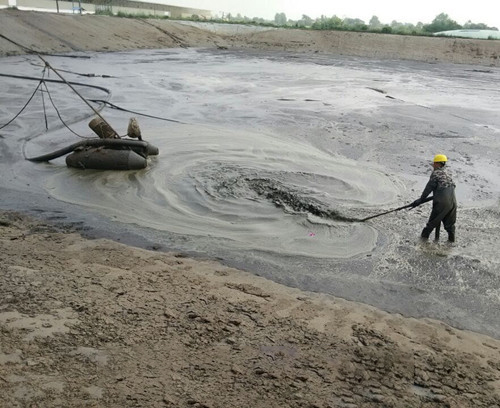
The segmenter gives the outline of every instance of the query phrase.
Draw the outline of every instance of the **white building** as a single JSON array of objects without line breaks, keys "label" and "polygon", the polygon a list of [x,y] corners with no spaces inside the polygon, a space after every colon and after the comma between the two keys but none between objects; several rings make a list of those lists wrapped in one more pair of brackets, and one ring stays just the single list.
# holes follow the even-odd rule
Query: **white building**
[{"label": "white building", "polygon": [[110,11],[115,14],[119,12],[130,14],[145,14],[161,16],[168,16],[174,18],[186,18],[196,16],[202,19],[210,19],[213,13],[209,10],[206,10],[175,6],[143,0],[81,0],[73,1],[51,0],[0,0],[0,8],[11,7],[16,7],[21,10],[30,10],[54,12],[57,11],[64,13],[78,13],[82,12],[89,13],[94,13],[100,9],[105,9]]}]

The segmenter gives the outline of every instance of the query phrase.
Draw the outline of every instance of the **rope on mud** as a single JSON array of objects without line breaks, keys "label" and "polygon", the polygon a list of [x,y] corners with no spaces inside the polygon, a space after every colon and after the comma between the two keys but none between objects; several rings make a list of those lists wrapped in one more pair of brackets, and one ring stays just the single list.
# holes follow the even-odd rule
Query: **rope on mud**
[{"label": "rope on mud", "polygon": [[[409,101],[407,101],[403,99],[393,97],[389,95],[385,95],[385,98],[402,102],[406,104],[410,104],[415,106],[429,110],[435,111],[441,113],[441,111],[435,109],[428,106]],[[444,113],[446,114],[468,122],[475,123],[475,121],[465,117],[455,114],[448,112]],[[379,93],[386,94],[384,90],[376,88],[370,87],[366,87],[366,89],[369,89]]]},{"label": "rope on mud", "polygon": [[44,59],[41,55],[37,55],[45,64],[46,68],[50,69],[68,86],[97,116],[112,130],[117,134],[112,127],[102,115],[90,104],[88,100],[81,95],[55,68],[50,65],[48,61]]},{"label": "rope on mud", "polygon": [[[61,80],[44,78],[10,74],[6,74],[0,73],[0,77],[4,77],[34,81],[38,81],[39,83],[35,90],[28,101],[18,114],[8,122],[0,127],[2,129],[12,123],[24,110],[33,98],[38,90],[41,88],[42,84],[47,88],[46,83],[65,83]],[[93,85],[77,82],[69,82],[71,85],[92,88],[105,92],[108,96],[108,98],[111,97],[111,91],[107,88],[101,86]],[[40,136],[42,133],[24,138],[24,141],[22,151],[24,158],[27,159],[26,150],[26,143]],[[69,128],[68,124],[63,121],[57,108],[53,105],[63,125],[69,129],[73,133],[82,138]],[[88,115],[73,121],[72,123],[82,120],[92,115]],[[101,110],[105,106],[103,102],[98,109]],[[85,139],[90,139],[86,137],[83,137]]]},{"label": "rope on mud", "polygon": [[[42,85],[44,86],[50,101],[55,110],[60,121],[70,132],[81,138],[90,140],[90,138],[82,136],[73,131],[63,119],[53,99],[47,86],[47,83],[64,83],[68,85],[82,86],[100,90],[108,94],[108,99],[111,95],[111,91],[107,88],[100,86],[86,84],[78,82],[71,82],[63,80],[49,79],[18,75],[10,74],[4,74],[0,73],[0,77],[6,77],[27,80],[40,81],[29,100],[19,113],[12,119],[0,128],[1,129],[7,126],[15,120],[22,112],[33,98]],[[120,107],[111,103],[107,100],[101,99],[86,99],[79,95],[96,113],[94,108],[90,106],[90,102],[101,104],[100,109],[106,105],[112,108],[137,115],[165,121],[182,124],[186,123],[177,120],[151,115],[150,115]],[[23,155],[26,160],[33,160],[28,158],[25,151],[26,142],[40,136],[40,134],[25,139],[23,146]],[[48,129],[47,118],[45,115],[46,127]],[[45,107],[45,102],[44,105],[44,113],[46,116]],[[74,89],[72,86],[70,88]]]},{"label": "rope on mud", "polygon": [[[65,127],[72,133],[81,138],[87,138],[80,135],[71,129],[68,124],[64,121],[51,95],[46,83],[48,82],[53,83],[65,83],[61,80],[49,79],[45,78],[46,68],[43,72],[42,78],[33,77],[27,76],[22,76],[10,74],[0,74],[0,76],[5,77],[9,77],[18,79],[33,80],[38,80],[39,83],[31,96],[28,101],[23,107],[19,113],[18,113],[10,120],[5,124],[0,127],[2,129],[12,123],[25,109],[29,104],[35,95],[38,90],[42,91],[42,100],[44,111],[46,127],[46,131],[48,129],[47,116],[45,108],[45,103],[43,97],[43,91],[40,87],[44,86],[50,101],[56,112],[59,119],[63,125]],[[104,91],[109,95],[112,93],[109,89],[99,86],[92,85],[74,82],[70,84],[80,86],[93,88]]]},{"label": "rope on mud", "polygon": [[[60,112],[55,104],[48,88],[45,82],[44,81],[44,86],[48,95],[50,101],[53,107],[56,112],[59,119],[63,125],[65,127],[72,133],[78,137],[81,138],[87,138],[85,137],[80,135],[70,128],[68,124],[65,122],[60,113]],[[46,122],[47,124],[47,120],[46,118]]]},{"label": "rope on mud", "polygon": [[32,94],[28,100],[18,113],[10,120],[5,124],[0,126],[0,129],[2,129],[8,126],[9,125],[24,111],[31,101],[36,94],[36,93],[40,88],[43,82],[44,82],[43,77],[42,79],[38,79],[39,81],[39,83]]},{"label": "rope on mud", "polygon": [[9,38],[2,34],[0,34],[0,37],[24,50],[29,54],[39,54],[49,56],[61,57],[70,58],[80,58],[89,59],[92,57],[88,56],[64,55],[47,53],[45,52],[36,51],[17,42]]},{"label": "rope on mud", "polygon": [[[67,70],[63,70],[65,69],[58,68],[57,70],[60,72],[68,73],[80,76],[91,78],[117,78],[114,76],[105,74],[99,75],[101,74],[87,73],[83,73]],[[43,65],[37,64],[32,63],[31,65],[37,67],[43,67]]]},{"label": "rope on mud", "polygon": [[166,121],[182,124],[186,124],[187,123],[183,122],[177,120],[151,115],[146,114],[135,111],[129,110],[118,106],[107,101],[106,101],[99,99],[89,99],[90,102],[99,103],[105,104],[106,105],[114,109],[130,113],[137,115],[151,118]]},{"label": "rope on mud", "polygon": [[[109,101],[101,99],[88,99],[89,102],[99,103],[105,105],[109,106],[111,108],[122,111],[145,117],[182,124],[186,124],[185,122],[158,116],[150,115],[127,109],[121,107],[111,103]],[[86,84],[78,82],[68,81],[71,85],[81,86],[84,87],[88,87],[104,91],[109,95],[111,95],[111,91],[107,88],[101,86]],[[35,80],[40,81],[40,78],[28,76],[24,76],[11,74],[6,74],[0,73],[0,77],[6,77],[20,79],[31,80]],[[54,83],[65,83],[61,80],[53,79],[44,79],[45,82]]]}]

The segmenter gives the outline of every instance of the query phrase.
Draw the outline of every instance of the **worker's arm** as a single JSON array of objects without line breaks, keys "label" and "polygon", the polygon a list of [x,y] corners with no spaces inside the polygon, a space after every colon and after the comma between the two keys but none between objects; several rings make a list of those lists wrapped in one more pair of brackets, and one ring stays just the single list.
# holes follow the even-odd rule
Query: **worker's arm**
[{"label": "worker's arm", "polygon": [[421,195],[420,199],[423,200],[432,192],[437,188],[437,179],[435,174],[434,171],[431,175],[429,180]]},{"label": "worker's arm", "polygon": [[434,174],[435,173],[432,173],[428,182],[420,198],[419,198],[412,203],[411,202],[411,207],[415,208],[425,202],[426,202],[426,198],[430,193],[434,191],[437,186],[437,180]]}]

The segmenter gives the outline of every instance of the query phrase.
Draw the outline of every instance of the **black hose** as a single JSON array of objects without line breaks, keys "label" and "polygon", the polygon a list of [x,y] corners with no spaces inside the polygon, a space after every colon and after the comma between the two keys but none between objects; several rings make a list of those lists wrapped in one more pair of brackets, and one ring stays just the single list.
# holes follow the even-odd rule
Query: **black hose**
[{"label": "black hose", "polygon": [[[111,91],[107,88],[95,85],[88,84],[76,82],[68,81],[71,85],[75,85],[84,87],[88,87],[104,91],[108,94],[111,94]],[[0,77],[7,77],[20,79],[33,80],[39,81],[42,79],[36,77],[16,75],[12,74],[6,74],[0,73]],[[60,83],[64,84],[64,81],[56,79],[45,79],[44,77],[43,81],[47,82],[56,83]]]},{"label": "black hose", "polygon": [[57,150],[57,151],[40,156],[31,158],[27,158],[27,160],[35,162],[46,162],[55,159],[71,152],[80,147],[99,147],[103,146],[108,147],[117,147],[121,146],[132,147],[136,147],[146,149],[148,148],[149,143],[142,141],[131,140],[117,139],[92,139],[88,140],[84,140],[80,141],[62,149]]}]

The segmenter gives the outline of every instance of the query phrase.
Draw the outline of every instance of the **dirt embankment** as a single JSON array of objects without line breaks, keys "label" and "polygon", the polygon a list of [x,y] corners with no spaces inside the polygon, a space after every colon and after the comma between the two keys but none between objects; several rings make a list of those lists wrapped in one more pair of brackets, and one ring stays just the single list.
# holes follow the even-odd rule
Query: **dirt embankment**
[{"label": "dirt embankment", "polygon": [[[87,241],[71,231],[59,230],[14,213],[0,213],[0,407],[263,407],[370,408],[375,407],[414,408],[489,408],[500,407],[500,341],[425,319],[410,319],[344,300],[291,289],[210,261],[197,261],[180,256],[137,249],[104,240]],[[12,55],[27,52],[22,46],[43,52],[108,51],[141,48],[186,47],[247,47],[260,49],[352,54],[379,57],[498,64],[498,42],[404,37],[346,33],[327,33],[290,30],[278,30],[223,36],[178,23],[166,21],[148,22],[96,16],[69,16],[5,10],[0,15],[0,55]],[[412,41],[433,44],[419,49]],[[466,44],[470,51],[462,50],[453,44]]]},{"label": "dirt embankment", "polygon": [[484,65],[489,66],[500,66],[500,41],[464,39],[420,37],[329,31],[318,31],[289,29],[257,30],[235,30],[234,34],[228,35],[226,30],[203,29],[203,24],[196,26],[165,20],[124,19],[115,17],[86,15],[82,16],[29,12],[7,9],[0,12],[0,56],[13,55],[26,53],[26,47],[37,52],[106,51],[147,48],[195,47],[244,48],[298,52],[338,54],[388,59],[402,59],[432,62],[445,62]]},{"label": "dirt embankment", "polygon": [[54,228],[13,213],[0,213],[0,407],[30,406],[97,407],[312,407],[491,408],[500,406],[500,341],[488,337],[454,329],[437,321],[410,319],[332,297],[302,292],[210,261],[195,261],[182,256],[138,249],[105,240],[85,240],[75,233]]}]

